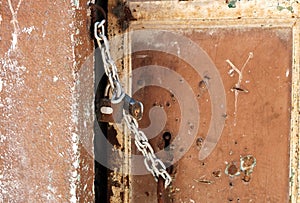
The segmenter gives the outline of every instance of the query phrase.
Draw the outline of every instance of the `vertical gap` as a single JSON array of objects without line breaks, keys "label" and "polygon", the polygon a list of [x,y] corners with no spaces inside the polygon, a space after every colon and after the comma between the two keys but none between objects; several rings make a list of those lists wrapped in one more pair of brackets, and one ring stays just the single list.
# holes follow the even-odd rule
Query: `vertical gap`
[{"label": "vertical gap", "polygon": [[[166,170],[171,175],[173,172],[173,167],[174,167],[171,163],[173,159],[173,156],[171,148],[172,134],[169,132],[167,131],[163,133],[162,137],[164,141],[164,150],[166,154],[167,159],[164,163],[168,166]],[[169,203],[173,202],[170,191],[165,189],[164,186],[164,181],[162,177],[159,177],[157,188],[157,202],[160,203]]]},{"label": "vertical gap", "polygon": [[[167,154],[168,153],[169,160],[167,161],[172,162],[173,158],[172,150],[170,150],[170,146],[172,138],[172,134],[169,132],[167,131],[163,133],[164,145],[164,152],[165,150]],[[172,174],[173,172],[173,167],[175,166],[171,165],[166,169],[169,174]],[[169,163],[168,164],[169,166]]]},{"label": "vertical gap", "polygon": [[[100,156],[104,157],[108,157],[107,151],[107,147],[105,143],[99,143],[99,139],[97,139],[97,136],[101,136],[100,135],[96,133],[95,136],[94,143],[95,165],[95,175],[94,179],[95,197],[95,202],[98,203],[102,203],[109,202],[108,192],[108,182],[109,170],[104,166],[108,164],[107,163],[103,163],[103,160],[101,160],[102,163],[97,162],[101,159]],[[97,91],[95,97],[95,105],[96,119],[98,120],[99,107],[98,106],[100,98],[104,98],[104,93],[107,81],[107,77],[103,76],[100,81],[99,84],[94,84],[98,86]],[[97,133],[103,133],[106,139],[107,139],[108,124],[107,123],[99,122],[99,121],[94,124],[96,125],[98,124],[101,130],[101,131]],[[103,65],[100,65],[101,61],[99,56],[100,56],[99,52],[96,51],[95,56],[95,68],[101,68],[103,69]],[[100,70],[102,72],[105,70]],[[97,73],[96,76],[98,75]]]},{"label": "vertical gap", "polygon": [[[111,192],[108,186],[108,181],[110,170],[106,168],[107,163],[100,163],[96,160],[100,160],[99,156],[109,157],[108,156],[107,148],[105,143],[96,143],[99,139],[97,140],[98,133],[103,133],[107,139],[108,124],[100,122],[95,122],[95,125],[99,125],[101,132],[96,132],[95,130],[94,148],[95,162],[94,160],[95,174],[94,179],[95,201],[97,203],[106,203],[110,202],[109,199],[109,193]],[[95,52],[95,85],[96,89],[95,96],[95,107],[96,119],[98,119],[97,115],[99,112],[98,106],[100,98],[104,97],[105,88],[107,84],[107,78],[104,73],[103,64],[101,59],[101,55],[97,49]],[[94,31],[94,23],[102,20],[106,17],[103,14],[103,9],[107,17],[108,0],[95,0],[95,6],[91,6],[91,24],[90,29],[91,37],[94,39],[93,35]],[[96,40],[95,42],[95,50],[98,46]],[[107,22],[106,24],[106,32],[107,30]],[[96,77],[102,77],[101,79]],[[97,80],[99,82],[97,85]]]}]

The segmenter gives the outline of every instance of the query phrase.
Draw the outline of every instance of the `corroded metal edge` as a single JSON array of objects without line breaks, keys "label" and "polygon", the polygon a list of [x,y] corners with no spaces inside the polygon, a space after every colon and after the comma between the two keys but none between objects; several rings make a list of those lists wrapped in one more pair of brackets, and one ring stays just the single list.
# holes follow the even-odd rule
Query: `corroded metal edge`
[{"label": "corroded metal edge", "polygon": [[133,12],[134,17],[140,20],[160,20],[164,19],[168,20],[173,19],[183,19],[187,17],[190,19],[205,19],[203,20],[212,19],[229,19],[250,18],[254,19],[283,18],[295,18],[299,17],[299,3],[296,3],[296,1],[285,1],[285,3],[280,3],[280,1],[274,0],[268,1],[238,1],[235,8],[230,8],[225,1],[178,1],[130,1],[130,8]]},{"label": "corroded metal edge", "polygon": [[300,25],[298,20],[295,24],[293,28],[293,60],[292,83],[291,114],[290,147],[290,202],[295,203],[300,201],[300,189],[299,187],[300,173],[299,165],[300,167],[299,144],[299,136],[300,128],[299,124],[300,116],[299,117],[300,109],[300,82],[299,84],[300,78]]}]

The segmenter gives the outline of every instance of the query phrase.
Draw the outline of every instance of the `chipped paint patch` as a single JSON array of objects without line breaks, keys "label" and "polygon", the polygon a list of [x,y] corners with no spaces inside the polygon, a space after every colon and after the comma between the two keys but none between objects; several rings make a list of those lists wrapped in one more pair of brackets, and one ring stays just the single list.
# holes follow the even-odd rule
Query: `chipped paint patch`
[{"label": "chipped paint patch", "polygon": [[[79,157],[79,135],[73,132],[72,135],[71,139],[72,143],[72,152],[71,150],[72,157],[72,161],[73,171],[71,172],[70,183],[70,191],[71,197],[70,202],[75,203],[77,202],[76,194],[78,178],[80,177],[78,173],[79,163],[80,162]],[[77,105],[72,105],[72,120],[74,123],[76,127],[78,123],[78,112]],[[74,103],[76,102],[76,98],[73,102]],[[76,128],[75,131],[77,131],[77,127],[74,128]]]},{"label": "chipped paint patch", "polygon": [[55,77],[54,75],[53,80],[54,83],[58,81],[59,78],[56,76]]},{"label": "chipped paint patch", "polygon": [[0,92],[2,92],[3,84],[3,82],[1,78],[0,79]]},{"label": "chipped paint patch", "polygon": [[77,9],[79,9],[80,3],[80,1],[78,0],[71,0],[71,5],[75,7]]},{"label": "chipped paint patch", "polygon": [[286,75],[284,76],[288,77],[290,72],[290,70],[288,68],[286,71]]},{"label": "chipped paint patch", "polygon": [[79,167],[79,146],[78,148],[79,142],[79,137],[76,133],[72,133],[72,153],[71,151],[72,157],[72,161],[73,171],[71,172],[70,183],[70,193],[71,195],[70,202],[75,203],[77,202],[77,199],[76,194],[78,178],[80,177],[77,170]]},{"label": "chipped paint patch", "polygon": [[0,143],[3,143],[7,138],[5,135],[0,134]]},{"label": "chipped paint patch", "polygon": [[30,35],[33,30],[35,30],[37,29],[33,26],[29,26],[31,27],[26,27],[22,29],[22,33],[26,33]]},{"label": "chipped paint patch", "polygon": [[[181,19],[186,19],[188,15],[190,19],[213,19],[217,18],[220,19],[224,19],[240,17],[244,19],[249,18],[261,18],[261,16],[272,16],[278,18],[282,17],[287,18],[294,17],[299,15],[299,3],[296,3],[296,1],[279,1],[273,0],[265,1],[231,0],[225,1],[212,1],[208,2],[192,1],[180,1],[179,3],[175,1],[154,1],[141,3],[137,1],[130,2],[130,8],[135,10],[134,17],[138,19],[137,21],[132,22],[132,25],[140,23],[139,20],[155,20],[156,24],[160,24],[158,22],[165,19],[172,19],[176,20]],[[279,11],[278,9],[278,4],[285,9]],[[158,11],[153,14],[153,10]],[[171,12],[165,12],[166,10]],[[184,7],[186,9],[181,9]]]},{"label": "chipped paint patch", "polygon": [[[77,135],[78,130],[79,116],[79,112],[78,97],[79,97],[77,89],[78,89],[79,82],[78,78],[78,74],[74,73],[73,74],[74,82],[72,87],[71,88],[72,94],[72,98],[71,113],[72,111],[71,118],[73,125],[69,127],[72,132],[71,140],[72,144],[72,150],[70,154],[72,154],[72,163],[73,169],[71,173],[70,184],[70,193],[71,195],[70,202],[74,203],[78,202],[77,197],[77,188],[78,182],[80,179],[80,175],[78,172],[78,170],[80,166],[80,159],[79,142],[80,138],[78,134]],[[74,60],[75,62],[75,58],[73,58]]]}]

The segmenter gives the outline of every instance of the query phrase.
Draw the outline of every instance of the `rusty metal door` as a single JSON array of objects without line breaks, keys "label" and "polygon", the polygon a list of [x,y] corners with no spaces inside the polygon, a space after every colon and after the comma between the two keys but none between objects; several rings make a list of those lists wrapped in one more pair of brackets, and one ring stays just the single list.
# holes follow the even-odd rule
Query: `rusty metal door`
[{"label": "rusty metal door", "polygon": [[[289,172],[289,159],[290,99],[292,56],[292,30],[287,28],[267,29],[250,28],[198,29],[191,30],[176,30],[204,49],[210,58],[217,68],[220,74],[213,75],[213,71],[209,69],[205,71],[206,61],[201,59],[201,52],[199,58],[190,58],[194,60],[199,60],[200,69],[204,69],[201,77],[190,64],[176,56],[156,51],[147,51],[135,53],[132,58],[133,76],[133,86],[143,85],[135,94],[136,98],[144,103],[145,109],[145,117],[139,124],[152,137],[151,144],[157,152],[164,151],[167,157],[162,160],[172,163],[169,170],[174,179],[172,186],[167,189],[165,200],[172,202],[243,202],[288,202]],[[156,184],[149,175],[142,177],[135,176],[133,186],[134,200],[138,202],[145,200],[152,202],[153,198],[157,198]],[[185,123],[182,112],[186,108],[192,108],[195,114],[199,114],[199,120],[190,120]],[[223,84],[224,92],[225,98],[221,98],[222,93],[213,87],[216,77],[220,77]],[[224,105],[224,109],[218,110],[213,99],[226,99],[226,104],[219,100],[219,105]],[[155,79],[160,80],[166,80],[169,84],[148,82]],[[174,146],[173,142],[178,135],[182,142]],[[189,130],[180,134],[179,128],[188,126]],[[212,124],[214,119],[222,120],[216,125]],[[181,88],[180,93],[172,88]],[[141,71],[137,70],[142,67],[148,67]],[[166,67],[175,72],[167,72]],[[218,111],[218,115],[214,115],[213,111]],[[190,97],[185,97],[191,91]],[[180,157],[180,151],[185,153]],[[181,47],[182,51],[188,51]],[[164,122],[165,126],[159,126]],[[220,133],[219,136],[213,133]]]},{"label": "rusty metal door", "polygon": [[[299,6],[295,3],[291,7],[278,1],[278,6],[266,4],[258,8],[258,2],[235,1],[214,3],[176,2],[135,2],[128,4],[137,21],[132,22],[128,28],[131,57],[131,85],[134,98],[144,103],[144,117],[139,123],[140,127],[147,135],[158,157],[162,159],[173,179],[172,185],[165,190],[161,180],[154,182],[152,175],[142,170],[142,162],[131,161],[131,202],[283,202],[297,202],[297,166],[298,155],[295,151],[298,141],[296,135],[299,129],[297,113],[299,109],[298,103],[299,75],[299,31],[296,10]],[[131,147],[133,155],[141,156],[133,143]],[[258,14],[262,14],[260,18],[256,18]]]}]

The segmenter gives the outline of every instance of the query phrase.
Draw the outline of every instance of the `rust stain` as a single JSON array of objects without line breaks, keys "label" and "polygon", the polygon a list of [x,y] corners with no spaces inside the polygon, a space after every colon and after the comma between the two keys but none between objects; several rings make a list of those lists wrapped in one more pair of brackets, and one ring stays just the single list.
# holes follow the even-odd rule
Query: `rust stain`
[{"label": "rust stain", "polygon": [[120,28],[124,31],[128,29],[130,21],[135,21],[137,20],[133,15],[131,10],[127,4],[126,2],[118,1],[116,6],[112,9],[112,13],[117,17],[118,21],[117,21]]}]

